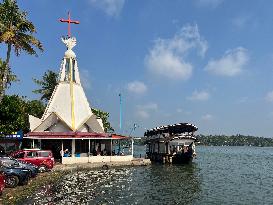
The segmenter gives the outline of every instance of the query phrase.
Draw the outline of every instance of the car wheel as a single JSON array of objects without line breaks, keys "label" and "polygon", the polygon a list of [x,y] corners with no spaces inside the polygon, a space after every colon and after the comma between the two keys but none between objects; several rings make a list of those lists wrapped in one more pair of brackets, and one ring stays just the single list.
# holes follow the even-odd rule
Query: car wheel
[{"label": "car wheel", "polygon": [[45,165],[40,165],[42,166],[39,166],[38,170],[41,174],[42,173],[47,171],[47,167]]},{"label": "car wheel", "polygon": [[30,177],[31,176],[27,176],[25,180],[20,183],[20,185],[27,185],[29,183]]},{"label": "car wheel", "polygon": [[6,187],[11,188],[13,188],[17,186],[19,182],[19,181],[18,177],[13,175],[8,175],[10,176],[6,176],[6,183],[5,181]]}]

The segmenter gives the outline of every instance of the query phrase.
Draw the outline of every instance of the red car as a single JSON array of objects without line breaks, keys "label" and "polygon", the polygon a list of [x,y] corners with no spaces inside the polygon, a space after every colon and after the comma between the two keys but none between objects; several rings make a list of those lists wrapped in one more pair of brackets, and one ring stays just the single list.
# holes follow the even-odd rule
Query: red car
[{"label": "red car", "polygon": [[15,152],[11,154],[11,157],[15,158],[19,160],[27,162],[37,166],[39,170],[39,172],[44,172],[52,169],[54,165],[54,158],[52,152],[49,150],[43,150],[30,149],[26,150],[20,150]]},{"label": "red car", "polygon": [[0,195],[2,195],[3,190],[5,186],[5,175],[2,173],[0,173]]}]

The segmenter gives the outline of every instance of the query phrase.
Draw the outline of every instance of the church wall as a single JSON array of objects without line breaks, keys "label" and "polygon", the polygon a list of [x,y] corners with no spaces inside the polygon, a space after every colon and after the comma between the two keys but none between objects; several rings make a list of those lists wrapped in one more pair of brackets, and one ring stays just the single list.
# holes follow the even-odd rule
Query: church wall
[{"label": "church wall", "polygon": [[100,125],[98,120],[97,120],[95,115],[93,114],[88,120],[86,123],[91,129],[92,132],[95,132],[104,133],[104,131],[103,127],[100,126],[102,125]]},{"label": "church wall", "polygon": [[63,157],[62,162],[64,164],[68,164],[85,163],[97,163],[102,162],[106,163],[113,162],[127,162],[133,160],[133,156],[132,155],[129,155],[125,156],[99,156],[81,157]]},{"label": "church wall", "polygon": [[88,132],[88,129],[86,125],[85,124],[76,131],[83,132]]},{"label": "church wall", "polygon": [[50,129],[51,132],[68,132],[72,130],[66,126],[61,122],[60,122],[58,123],[57,124],[52,126]]}]

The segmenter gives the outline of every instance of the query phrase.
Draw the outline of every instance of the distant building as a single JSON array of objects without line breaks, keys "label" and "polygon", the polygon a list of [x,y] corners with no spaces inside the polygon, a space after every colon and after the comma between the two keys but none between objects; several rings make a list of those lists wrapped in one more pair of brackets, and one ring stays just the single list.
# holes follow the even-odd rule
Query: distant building
[{"label": "distant building", "polygon": [[23,136],[23,132],[21,129],[20,131],[11,133],[1,133],[0,131],[0,155],[4,154],[9,153],[20,148],[22,143]]}]

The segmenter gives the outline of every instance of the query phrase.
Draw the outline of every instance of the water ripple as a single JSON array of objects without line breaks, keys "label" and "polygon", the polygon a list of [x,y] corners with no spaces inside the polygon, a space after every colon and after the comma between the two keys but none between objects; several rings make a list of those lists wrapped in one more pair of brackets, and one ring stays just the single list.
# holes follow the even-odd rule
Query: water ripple
[{"label": "water ripple", "polygon": [[273,184],[273,148],[235,147],[197,147],[198,157],[194,163],[182,166],[166,165],[154,165],[143,167],[127,167],[104,170],[86,170],[80,171],[66,175],[61,181],[55,184],[46,186],[39,190],[27,201],[24,204],[87,204],[156,204],[252,204],[273,204],[272,188]]}]

